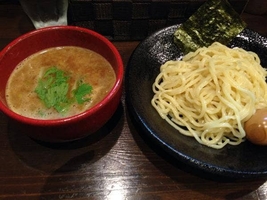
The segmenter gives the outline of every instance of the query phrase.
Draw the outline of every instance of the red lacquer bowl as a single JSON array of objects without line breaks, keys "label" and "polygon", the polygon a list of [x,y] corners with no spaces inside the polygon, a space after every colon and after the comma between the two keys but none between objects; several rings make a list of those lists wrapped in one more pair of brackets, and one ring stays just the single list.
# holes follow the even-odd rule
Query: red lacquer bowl
[{"label": "red lacquer bowl", "polygon": [[[35,139],[48,142],[62,142],[75,140],[86,136],[95,132],[103,126],[112,116],[115,112],[120,102],[122,93],[122,84],[124,72],[123,63],[120,55],[117,50],[111,42],[103,36],[91,30],[79,27],[69,26],[56,26],[35,30],[25,34],[16,39],[6,46],[0,53],[0,110],[10,118],[10,123],[13,123],[17,130],[30,136]],[[112,89],[101,102],[90,109],[80,114],[71,117],[53,120],[40,120],[28,118],[17,114],[8,108],[5,97],[5,92],[6,84],[10,75],[17,64],[30,55],[44,49],[58,46],[77,46],[90,49],[98,53],[104,57],[110,62],[114,69],[116,74],[116,83]]]}]

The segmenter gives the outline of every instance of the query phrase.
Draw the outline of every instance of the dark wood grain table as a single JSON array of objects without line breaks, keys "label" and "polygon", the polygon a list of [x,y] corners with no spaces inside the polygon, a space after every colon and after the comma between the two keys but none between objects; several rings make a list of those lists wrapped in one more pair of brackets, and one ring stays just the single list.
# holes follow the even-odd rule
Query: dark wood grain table
[{"label": "dark wood grain table", "polygon": [[[123,93],[121,104],[114,116],[104,127],[95,134],[79,141],[59,145],[47,144],[35,141],[24,135],[12,129],[6,116],[0,112],[0,199],[20,200],[43,199],[94,199],[98,200],[145,199],[152,200],[165,199],[169,200],[178,199],[196,199],[200,200],[229,199],[267,199],[267,185],[266,178],[235,180],[225,180],[207,177],[195,174],[180,163],[172,159],[165,153],[145,139],[129,117]],[[0,50],[6,46],[9,42],[24,33],[33,30],[33,26],[19,5],[0,5]],[[245,13],[241,16],[247,22],[249,27],[267,37],[267,16],[250,15]],[[126,68],[129,57],[140,41],[113,42],[120,52]]]}]

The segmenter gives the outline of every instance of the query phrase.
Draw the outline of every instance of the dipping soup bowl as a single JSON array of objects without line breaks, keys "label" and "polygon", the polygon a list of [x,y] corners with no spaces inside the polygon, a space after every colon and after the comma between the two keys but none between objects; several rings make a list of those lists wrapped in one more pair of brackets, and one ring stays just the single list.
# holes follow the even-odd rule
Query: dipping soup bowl
[{"label": "dipping soup bowl", "polygon": [[[16,130],[38,140],[48,142],[63,142],[76,140],[87,136],[99,130],[114,114],[120,102],[122,93],[122,85],[124,72],[123,63],[120,54],[111,42],[103,36],[91,30],[85,28],[70,26],[55,26],[34,30],[19,37],[7,45],[0,53],[0,110],[10,119],[9,123],[16,127]],[[116,81],[110,92],[96,105],[80,114],[65,118],[49,120],[42,120],[25,117],[16,113],[9,109],[6,101],[5,92],[8,79],[14,69],[22,60],[35,53],[45,49],[60,46],[76,46],[86,48],[94,51],[98,53],[108,60],[114,69],[116,76]]]}]

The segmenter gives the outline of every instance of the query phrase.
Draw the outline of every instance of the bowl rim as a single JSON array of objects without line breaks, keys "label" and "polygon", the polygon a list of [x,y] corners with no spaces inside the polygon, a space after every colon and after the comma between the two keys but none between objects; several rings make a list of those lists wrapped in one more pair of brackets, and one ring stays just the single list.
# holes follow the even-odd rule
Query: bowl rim
[{"label": "bowl rim", "polygon": [[17,113],[8,108],[8,106],[4,105],[0,99],[0,113],[1,111],[12,119],[27,124],[41,126],[55,126],[59,125],[64,124],[69,121],[75,122],[86,118],[99,110],[104,106],[119,92],[121,88],[123,83],[124,71],[124,67],[122,59],[120,54],[116,47],[113,45],[111,41],[104,36],[90,29],[84,28],[83,27],[67,25],[68,26],[51,26],[33,30],[26,33],[16,38],[5,46],[0,52],[0,63],[3,56],[15,45],[21,41],[32,36],[44,31],[59,30],[69,30],[83,32],[91,35],[99,39],[104,42],[113,53],[118,64],[118,70],[115,83],[109,92],[102,100],[92,107],[81,113],[67,117],[56,119],[36,119],[24,116]]}]

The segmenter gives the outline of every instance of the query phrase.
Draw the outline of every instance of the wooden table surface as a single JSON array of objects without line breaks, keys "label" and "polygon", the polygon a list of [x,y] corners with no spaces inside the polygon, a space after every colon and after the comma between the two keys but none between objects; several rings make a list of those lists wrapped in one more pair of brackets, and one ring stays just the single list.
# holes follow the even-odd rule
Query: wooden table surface
[{"label": "wooden table surface", "polygon": [[[196,199],[200,200],[229,199],[267,199],[267,185],[266,178],[243,180],[224,180],[197,175],[187,170],[179,162],[171,160],[169,156],[143,138],[142,133],[137,131],[128,115],[123,96],[122,103],[112,120],[99,132],[97,137],[89,137],[77,142],[59,145],[48,145],[33,140],[26,136],[12,130],[5,115],[0,112],[0,199],[20,200],[43,199],[95,199],[100,200],[143,199],[154,200],[165,199],[169,200],[178,199]],[[15,38],[28,31],[33,30],[33,26],[19,5],[0,5],[0,50]],[[267,37],[267,16],[255,16],[243,13],[242,17],[247,22],[249,27]],[[129,57],[140,41],[130,41],[126,42],[113,42],[120,52],[126,68]]]}]

